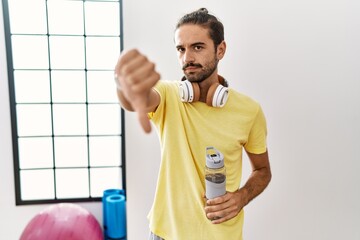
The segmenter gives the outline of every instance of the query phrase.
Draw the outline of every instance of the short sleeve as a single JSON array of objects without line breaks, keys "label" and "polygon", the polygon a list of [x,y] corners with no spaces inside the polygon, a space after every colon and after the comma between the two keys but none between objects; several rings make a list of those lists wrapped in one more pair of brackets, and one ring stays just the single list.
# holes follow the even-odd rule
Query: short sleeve
[{"label": "short sleeve", "polygon": [[250,130],[247,143],[244,146],[245,150],[251,153],[258,154],[260,154],[266,152],[267,148],[267,144],[266,140],[267,136],[267,129],[266,120],[263,112],[261,107],[259,106],[257,113],[254,118],[253,124]]}]

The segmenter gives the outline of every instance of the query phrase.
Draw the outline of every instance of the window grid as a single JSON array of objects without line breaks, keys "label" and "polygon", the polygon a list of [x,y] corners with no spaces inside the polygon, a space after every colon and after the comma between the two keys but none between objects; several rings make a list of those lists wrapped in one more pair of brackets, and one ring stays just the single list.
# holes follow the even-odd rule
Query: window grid
[{"label": "window grid", "polygon": [[[112,67],[99,67],[89,66],[88,58],[87,40],[94,39],[117,39],[120,52],[123,48],[122,15],[122,1],[62,1],[66,2],[82,2],[83,34],[61,34],[51,33],[49,26],[49,3],[54,1],[44,1],[46,12],[46,33],[12,33],[10,28],[11,24],[10,20],[9,1],[3,0],[4,19],[7,55],[12,127],[16,201],[17,205],[42,203],[96,201],[100,201],[99,188],[91,184],[97,180],[95,176],[97,171],[99,181],[109,177],[100,170],[110,170],[107,172],[118,169],[120,173],[121,188],[126,189],[125,144],[125,135],[124,112],[115,101],[104,100],[98,101],[89,99],[89,74],[104,73],[113,74]],[[102,4],[117,3],[119,7],[119,34],[88,34],[86,29],[87,19],[85,8],[85,3],[97,3]],[[13,45],[14,38],[23,36],[36,37],[46,37],[47,45],[47,67],[20,67],[14,66]],[[17,87],[15,83],[18,79],[14,75],[27,72],[47,72],[49,83],[49,101],[21,101],[16,99]],[[52,62],[52,39],[58,37],[83,38],[83,67],[63,68],[56,67]],[[85,101],[54,101],[54,73],[63,73],[76,72],[84,74]],[[19,109],[35,106],[50,107],[50,120],[51,130],[49,134],[39,133],[22,134],[19,121]],[[47,149],[48,153],[52,155],[52,166],[31,166],[22,167],[20,145],[25,141],[43,141],[51,139],[51,150]],[[56,108],[66,107],[72,107],[80,109],[82,107],[85,112],[85,133],[58,133],[55,127],[59,120],[54,121]],[[87,160],[85,164],[67,166],[58,163],[59,158],[56,151],[60,144],[55,142],[65,140],[86,140],[85,148]],[[28,184],[24,179],[22,182],[22,175],[36,173],[46,173],[51,175],[48,170],[52,170],[53,184],[53,196],[25,198],[26,192],[22,187]],[[81,173],[87,182],[87,192],[81,196],[68,195],[58,196],[61,189],[57,188],[61,185],[58,177],[66,177],[71,175],[71,171],[75,172],[74,177]],[[104,133],[101,129],[94,133],[90,128],[91,122],[97,118],[103,109],[114,107],[106,112],[112,116],[118,112],[119,128],[118,133],[113,133],[111,128]],[[113,143],[113,149],[118,148],[119,158],[118,163],[108,163],[103,165],[91,161],[94,155],[101,159],[103,149],[109,146],[94,147],[95,142],[100,145],[112,138],[113,142],[120,142],[116,147]],[[94,130],[102,123],[98,119],[96,125],[92,124]],[[93,114],[93,118],[89,117],[91,111],[98,110],[97,114]],[[34,184],[31,191],[41,191]],[[97,188],[97,195],[92,193],[92,188]],[[73,184],[75,185],[83,179],[78,179]],[[84,190],[83,184],[79,189]],[[74,113],[78,113],[75,108]],[[95,155],[92,151],[97,151]]]}]

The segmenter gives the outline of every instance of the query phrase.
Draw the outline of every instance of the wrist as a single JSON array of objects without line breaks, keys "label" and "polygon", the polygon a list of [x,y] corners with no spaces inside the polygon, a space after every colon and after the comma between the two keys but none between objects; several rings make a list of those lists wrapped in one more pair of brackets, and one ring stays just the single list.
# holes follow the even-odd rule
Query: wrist
[{"label": "wrist", "polygon": [[245,206],[250,202],[248,190],[244,187],[240,188],[236,191],[236,193],[238,196],[241,207],[244,207]]}]

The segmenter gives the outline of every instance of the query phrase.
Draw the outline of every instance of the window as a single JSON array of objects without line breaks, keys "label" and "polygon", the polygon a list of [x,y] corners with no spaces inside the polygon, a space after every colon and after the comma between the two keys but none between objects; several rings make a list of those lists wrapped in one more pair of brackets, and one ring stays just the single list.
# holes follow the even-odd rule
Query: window
[{"label": "window", "polygon": [[16,195],[16,205],[52,202],[95,201],[100,199],[104,190],[110,188],[126,188],[125,173],[124,113],[117,100],[113,77],[113,69],[123,45],[122,24],[122,1],[36,0],[28,1],[16,0],[3,0],[4,17],[10,97]]}]

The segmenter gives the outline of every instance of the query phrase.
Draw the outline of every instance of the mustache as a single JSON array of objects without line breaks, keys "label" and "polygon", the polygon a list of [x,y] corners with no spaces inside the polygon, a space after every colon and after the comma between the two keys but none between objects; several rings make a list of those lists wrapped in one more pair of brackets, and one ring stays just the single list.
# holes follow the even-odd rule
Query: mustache
[{"label": "mustache", "polygon": [[186,63],[182,68],[182,70],[184,70],[188,67],[198,67],[202,68],[202,65],[201,64],[191,63]]}]

